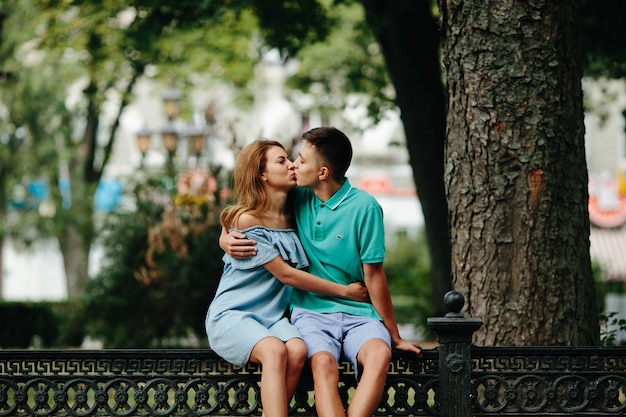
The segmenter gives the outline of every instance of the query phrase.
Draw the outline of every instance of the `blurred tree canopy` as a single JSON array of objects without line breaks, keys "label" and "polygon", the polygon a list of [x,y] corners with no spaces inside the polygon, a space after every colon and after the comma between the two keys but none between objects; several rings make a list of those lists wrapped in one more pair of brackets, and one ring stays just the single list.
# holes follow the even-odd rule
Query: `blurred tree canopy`
[{"label": "blurred tree canopy", "polygon": [[33,179],[44,179],[50,191],[50,201],[46,203],[47,211],[21,212],[19,216],[2,218],[6,233],[28,242],[43,234],[56,236],[62,249],[69,297],[83,296],[87,282],[89,250],[97,233],[94,222],[93,197],[110,157],[119,129],[120,118],[127,104],[132,100],[134,87],[141,77],[152,78],[168,86],[187,87],[193,83],[191,76],[197,73],[243,87],[252,77],[256,54],[255,20],[249,11],[192,2],[173,2],[81,1],[25,1],[1,5],[5,14],[1,51],[3,69],[14,75],[2,85],[2,112],[0,126],[5,135],[17,138],[11,142],[18,153],[2,154],[4,197],[17,186]]},{"label": "blurred tree canopy", "polygon": [[584,71],[585,75],[591,77],[605,77],[618,79],[626,77],[626,50],[624,46],[626,42],[626,32],[623,28],[623,21],[626,14],[626,3],[613,0],[581,0],[581,26],[582,30],[581,43]]}]

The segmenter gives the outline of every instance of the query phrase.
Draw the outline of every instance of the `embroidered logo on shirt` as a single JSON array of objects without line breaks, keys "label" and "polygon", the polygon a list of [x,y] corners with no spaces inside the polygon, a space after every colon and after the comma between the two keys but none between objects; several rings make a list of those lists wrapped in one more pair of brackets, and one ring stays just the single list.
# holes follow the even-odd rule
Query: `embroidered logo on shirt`
[{"label": "embroidered logo on shirt", "polygon": [[340,240],[344,239],[343,238],[343,235],[338,234],[337,236],[336,234],[336,238]]}]

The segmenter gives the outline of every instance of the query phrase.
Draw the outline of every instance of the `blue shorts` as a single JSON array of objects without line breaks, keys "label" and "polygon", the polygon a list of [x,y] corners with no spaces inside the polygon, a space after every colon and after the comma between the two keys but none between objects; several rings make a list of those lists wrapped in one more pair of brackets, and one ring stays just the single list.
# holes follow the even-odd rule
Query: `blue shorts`
[{"label": "blue shorts", "polygon": [[382,339],[391,348],[391,341],[389,333],[381,321],[372,318],[368,318],[342,313],[320,313],[295,307],[291,314],[291,322],[300,332],[307,348],[307,354],[309,358],[315,353],[328,352],[332,354],[338,362],[342,359],[348,360],[352,364],[358,379],[358,370],[357,355],[364,344],[373,339]]}]

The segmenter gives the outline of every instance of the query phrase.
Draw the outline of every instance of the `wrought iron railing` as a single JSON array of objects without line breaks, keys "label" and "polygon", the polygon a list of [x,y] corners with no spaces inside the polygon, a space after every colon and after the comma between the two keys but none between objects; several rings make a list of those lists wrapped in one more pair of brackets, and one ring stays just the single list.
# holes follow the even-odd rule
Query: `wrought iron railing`
[{"label": "wrought iron railing", "polygon": [[535,347],[495,348],[482,348],[474,347],[471,352],[472,358],[472,383],[474,411],[475,416],[603,416],[624,416],[626,412],[626,348]]},{"label": "wrought iron railing", "polygon": [[[597,417],[626,415],[626,348],[528,347],[471,347],[472,334],[482,325],[480,319],[463,317],[459,312],[463,306],[462,296],[455,292],[445,300],[450,312],[445,317],[428,319],[429,326],[437,334],[438,348],[423,351],[423,358],[397,351],[393,353],[383,396],[376,416],[422,416],[467,417],[505,416]],[[256,416],[262,413],[259,383],[261,374],[258,366],[235,367],[222,359],[209,349],[197,350],[38,350],[0,350],[0,416],[29,416],[72,417],[105,416],[123,417],[138,416]],[[290,416],[315,416],[314,396],[310,375],[305,374],[291,403]],[[354,371],[348,363],[341,363],[339,389],[346,404],[355,388]]]},{"label": "wrought iron railing", "polygon": [[[244,416],[261,414],[259,383],[261,370],[255,364],[238,369],[208,350],[98,350],[94,351],[66,350],[58,351],[10,350],[0,351],[0,416],[206,416],[221,415]],[[390,365],[386,391],[378,413],[382,416],[438,415],[435,402],[437,353],[429,350],[422,358],[396,352]],[[308,375],[303,375],[302,388],[295,394],[289,415],[300,416],[315,416],[313,398]],[[342,363],[340,391],[346,400],[355,386],[354,373],[349,363]]]},{"label": "wrought iron railing", "polygon": [[[260,369],[253,365],[240,369],[227,363],[210,350],[102,350],[94,351],[66,350],[60,351],[0,350],[0,416],[206,416],[221,415],[244,416],[261,414],[259,385]],[[376,415],[382,416],[440,416],[440,402],[454,394],[459,398],[470,397],[472,416],[624,416],[626,412],[626,348],[510,347],[471,347],[471,391],[463,394],[461,385],[453,387],[454,393],[439,392],[439,349],[425,350],[422,359],[396,351],[390,365],[385,394]],[[293,399],[290,416],[315,416],[313,395],[309,375],[304,375],[301,388]],[[349,364],[342,362],[340,391],[346,402],[355,387],[354,373]]]}]

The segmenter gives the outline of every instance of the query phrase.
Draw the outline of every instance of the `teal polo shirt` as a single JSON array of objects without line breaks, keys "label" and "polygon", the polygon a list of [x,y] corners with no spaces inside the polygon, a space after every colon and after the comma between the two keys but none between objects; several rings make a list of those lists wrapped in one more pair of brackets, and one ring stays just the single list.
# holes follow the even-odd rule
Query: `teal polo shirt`
[{"label": "teal polo shirt", "polygon": [[[363,264],[384,262],[385,253],[384,229],[382,208],[374,197],[363,191],[352,187],[347,178],[341,188],[327,201],[322,203],[309,188],[296,188],[297,195],[294,202],[298,234],[310,263],[309,272],[325,279],[342,284],[347,284],[364,281]],[[380,320],[381,318],[370,303],[363,303],[294,289],[291,300],[291,307],[299,307],[322,313],[332,313],[341,312]]]}]

